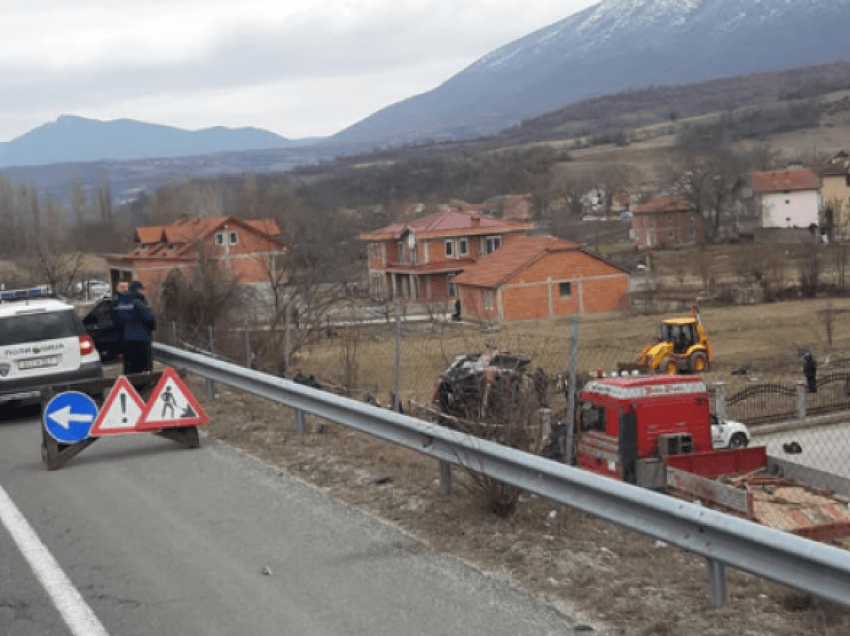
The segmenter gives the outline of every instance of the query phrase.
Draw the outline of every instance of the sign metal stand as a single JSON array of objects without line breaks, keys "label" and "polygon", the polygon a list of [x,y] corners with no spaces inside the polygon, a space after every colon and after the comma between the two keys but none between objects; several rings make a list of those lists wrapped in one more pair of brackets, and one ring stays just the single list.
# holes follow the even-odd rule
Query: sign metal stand
[{"label": "sign metal stand", "polygon": [[[83,393],[94,398],[103,408],[122,409],[120,413],[101,413],[96,417],[87,415],[93,423],[86,436],[71,443],[60,441],[55,434],[58,416],[59,426],[65,428],[69,422],[78,422],[83,418],[70,407],[58,408],[51,413],[45,412],[42,422],[41,460],[49,471],[57,470],[103,436],[147,432],[168,439],[188,448],[200,448],[200,441],[197,426],[207,422],[208,418],[180,378],[186,375],[185,371],[176,372],[169,366],[162,372],[132,374],[118,378],[106,378],[42,387],[42,404],[46,406],[67,393]],[[184,425],[178,420],[145,425],[144,418],[140,416],[142,410],[149,411],[156,399],[163,400],[157,395],[151,400],[152,394],[159,393],[166,382],[181,389],[181,398],[196,407],[196,416],[186,421],[190,425]],[[124,427],[120,424],[106,425],[103,420],[120,418],[129,403],[130,409],[126,413],[139,419],[133,425]],[[100,435],[91,435],[92,429],[101,431]],[[145,405],[145,400],[151,401],[149,405]],[[48,424],[48,415],[53,418]]]}]

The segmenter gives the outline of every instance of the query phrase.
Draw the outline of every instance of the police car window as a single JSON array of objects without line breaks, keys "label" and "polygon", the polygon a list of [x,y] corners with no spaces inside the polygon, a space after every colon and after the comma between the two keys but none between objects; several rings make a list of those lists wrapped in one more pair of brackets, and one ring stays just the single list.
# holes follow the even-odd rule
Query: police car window
[{"label": "police car window", "polygon": [[107,327],[112,325],[110,310],[112,302],[111,300],[98,302],[92,309],[83,319],[83,323],[86,325],[96,325],[102,327]]},{"label": "police car window", "polygon": [[84,329],[72,310],[41,313],[32,313],[9,316],[0,319],[0,346],[79,336],[85,333]]}]

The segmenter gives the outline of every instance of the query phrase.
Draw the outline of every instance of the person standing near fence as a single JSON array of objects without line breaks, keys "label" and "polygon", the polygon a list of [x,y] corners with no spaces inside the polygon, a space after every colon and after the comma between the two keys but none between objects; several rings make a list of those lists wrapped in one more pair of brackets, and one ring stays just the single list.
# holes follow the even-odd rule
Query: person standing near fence
[{"label": "person standing near fence", "polygon": [[811,352],[806,351],[803,356],[803,370],[807,385],[807,393],[817,393],[817,364]]},{"label": "person standing near fence", "polygon": [[151,347],[152,333],[156,328],[156,316],[139,291],[144,288],[140,281],[135,281],[128,287],[126,283],[119,284],[118,293],[111,307],[110,312],[114,325],[120,329],[122,334],[121,347],[124,365],[124,375],[152,370],[152,362]]}]

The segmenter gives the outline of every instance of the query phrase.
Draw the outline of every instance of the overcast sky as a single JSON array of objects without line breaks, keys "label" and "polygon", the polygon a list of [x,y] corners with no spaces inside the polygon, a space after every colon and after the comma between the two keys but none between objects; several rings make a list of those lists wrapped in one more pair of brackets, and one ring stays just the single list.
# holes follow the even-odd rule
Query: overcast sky
[{"label": "overcast sky", "polygon": [[0,0],[0,142],[9,141],[66,113],[105,121],[124,118],[194,130],[212,126],[255,126],[293,139],[333,134],[391,103],[431,90],[485,54],[512,41],[573,14],[599,0],[135,0]]}]

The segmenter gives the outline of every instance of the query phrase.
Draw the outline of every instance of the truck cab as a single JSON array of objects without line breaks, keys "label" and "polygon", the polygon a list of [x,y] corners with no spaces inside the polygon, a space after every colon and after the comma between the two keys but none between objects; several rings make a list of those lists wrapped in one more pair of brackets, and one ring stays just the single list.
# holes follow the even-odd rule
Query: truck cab
[{"label": "truck cab", "polygon": [[664,459],[670,455],[712,452],[712,434],[708,392],[705,382],[698,376],[654,376],[601,378],[587,382],[582,393],[575,462],[582,468],[631,483],[651,487],[661,487],[664,482]]},{"label": "truck cab", "polygon": [[805,465],[769,456],[765,446],[750,446],[732,437],[745,434],[745,427],[738,423],[718,420],[710,414],[707,387],[700,377],[653,375],[642,377],[615,377],[592,380],[585,385],[577,425],[576,463],[580,468],[636,485],[655,489],[761,523],[822,541],[850,541],[850,511],[847,506],[850,489],[850,479],[821,471]]}]

